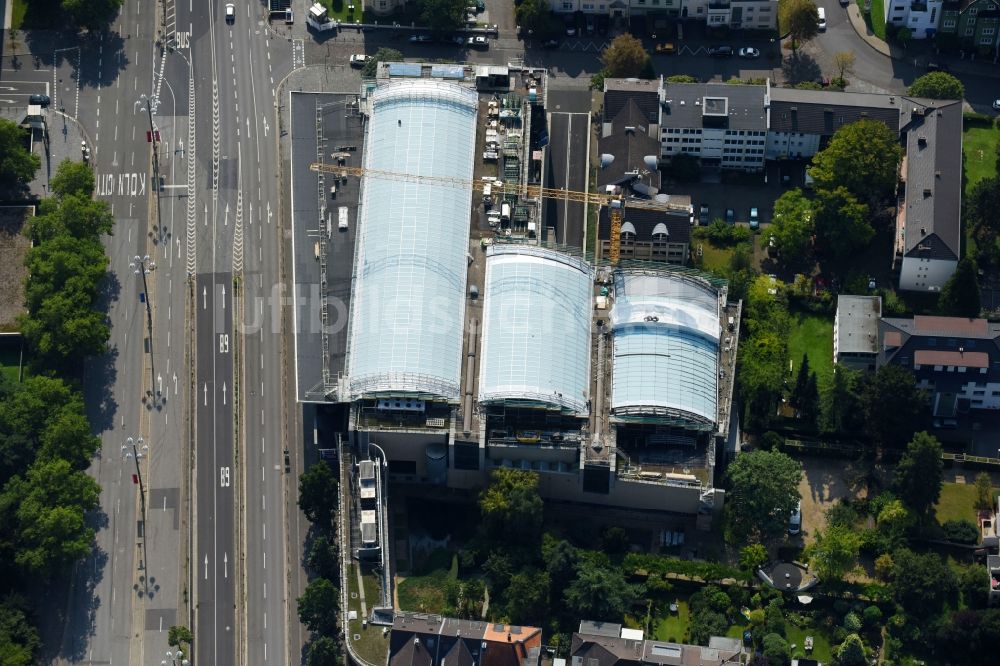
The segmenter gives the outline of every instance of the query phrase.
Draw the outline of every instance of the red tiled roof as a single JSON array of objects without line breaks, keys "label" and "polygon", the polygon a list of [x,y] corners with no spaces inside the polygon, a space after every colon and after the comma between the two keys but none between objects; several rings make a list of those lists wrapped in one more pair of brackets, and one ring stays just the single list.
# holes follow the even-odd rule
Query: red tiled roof
[{"label": "red tiled roof", "polygon": [[913,318],[913,331],[920,334],[936,334],[958,336],[976,336],[985,337],[988,333],[988,321],[984,319],[972,319],[956,317],[926,316],[918,315]]},{"label": "red tiled roof", "polygon": [[902,343],[902,334],[898,331],[886,331],[884,335],[884,345],[892,347],[899,347]]},{"label": "red tiled roof", "polygon": [[972,368],[989,368],[989,354],[985,352],[967,352],[951,351],[917,350],[914,355],[914,364],[925,365],[931,365],[952,366]]}]

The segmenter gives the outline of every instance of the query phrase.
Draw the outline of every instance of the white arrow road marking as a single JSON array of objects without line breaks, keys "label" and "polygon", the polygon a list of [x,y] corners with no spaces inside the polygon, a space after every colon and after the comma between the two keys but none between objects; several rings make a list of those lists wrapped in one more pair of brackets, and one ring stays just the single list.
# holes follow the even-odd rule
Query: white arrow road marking
[{"label": "white arrow road marking", "polygon": [[157,378],[157,385],[158,383],[157,390],[158,394],[162,394],[162,375],[158,373]]},{"label": "white arrow road marking", "polygon": [[225,381],[222,388],[223,400],[223,404],[225,405],[227,404],[226,400],[227,386]]},{"label": "white arrow road marking", "polygon": [[224,555],[224,577],[228,579],[228,557],[226,552]]},{"label": "white arrow road marking", "polygon": [[267,213],[268,223],[272,222],[271,221],[272,215],[269,202],[267,204]]},{"label": "white arrow road marking", "polygon": [[226,309],[226,292],[225,285],[222,285],[222,309]]},{"label": "white arrow road marking", "polygon": [[206,581],[208,577],[208,557],[206,552],[204,563],[205,572],[204,576]]},{"label": "white arrow road marking", "polygon": [[178,392],[178,378],[175,372],[173,375],[174,388],[174,392],[176,396]]},{"label": "white arrow road marking", "polygon": [[204,225],[207,226],[208,224],[208,219],[207,202],[204,207]]},{"label": "white arrow road marking", "polygon": [[208,407],[207,406],[207,381],[204,385],[204,406]]},{"label": "white arrow road marking", "polygon": [[203,309],[207,309],[207,286],[203,288]]},{"label": "white arrow road marking", "polygon": [[228,226],[228,222],[229,206],[228,201],[225,209],[224,226]]}]

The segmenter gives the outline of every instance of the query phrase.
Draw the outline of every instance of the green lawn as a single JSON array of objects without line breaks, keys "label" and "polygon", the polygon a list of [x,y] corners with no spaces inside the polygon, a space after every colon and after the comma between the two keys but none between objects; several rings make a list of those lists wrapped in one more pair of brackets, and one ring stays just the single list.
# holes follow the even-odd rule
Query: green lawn
[{"label": "green lawn", "polygon": [[700,238],[692,238],[692,245],[691,252],[696,255],[700,250],[702,254],[702,260],[700,268],[703,270],[712,272],[718,275],[724,275],[728,272],[731,258],[734,252],[734,247],[720,247],[715,245],[707,238],[702,237]]},{"label": "green lawn", "polygon": [[829,640],[824,634],[812,628],[802,629],[789,622],[786,625],[787,640],[790,645],[796,645],[792,650],[793,658],[799,658],[806,657],[804,646],[804,639],[808,635],[813,637],[813,649],[810,654],[812,659],[825,664],[830,663],[832,658]]},{"label": "green lawn", "polygon": [[656,640],[678,643],[682,643],[686,641],[690,622],[688,602],[681,599],[678,603],[678,613],[669,612],[669,603],[665,610],[666,616],[658,617],[654,626],[654,636]]},{"label": "green lawn", "polygon": [[806,313],[792,312],[793,327],[789,337],[789,357],[793,364],[793,379],[797,374],[799,365],[804,353],[808,356],[810,368],[817,374],[817,379],[821,381],[832,374],[833,364],[833,318]]},{"label": "green lawn", "polygon": [[0,345],[0,374],[12,383],[17,383],[20,379],[19,366],[20,354],[20,350],[17,346],[10,344]]},{"label": "green lawn", "polygon": [[966,182],[965,191],[967,196],[973,185],[984,178],[996,175],[997,171],[996,159],[998,142],[1000,138],[1000,130],[995,128],[975,127],[967,127],[963,133],[963,147]]},{"label": "green lawn", "polygon": [[[354,648],[362,658],[373,664],[380,664],[385,662],[388,652],[388,638],[383,636],[382,627],[371,625],[363,626],[357,575],[357,566],[356,562],[352,567],[348,580],[348,609],[357,612],[358,619],[349,621],[349,638]],[[370,575],[363,578],[366,592],[366,605],[369,610],[378,603],[377,582],[373,586],[369,584]],[[374,599],[370,597],[372,587],[374,587]],[[355,636],[359,636],[358,640],[354,640]]]},{"label": "green lawn", "polygon": [[[963,519],[975,522],[976,518],[976,512],[974,508],[975,496],[976,496],[975,487],[970,477],[970,484],[943,483],[939,501],[935,507],[936,516],[939,523],[943,523],[949,520],[959,520]],[[993,488],[993,497],[1000,493],[1000,488]]]},{"label": "green lawn", "polygon": [[28,7],[27,0],[13,0],[12,11],[11,30],[21,30]]},{"label": "green lawn", "polygon": [[428,560],[415,575],[405,577],[397,586],[398,601],[402,610],[436,613],[441,613],[445,606],[445,586],[448,580],[458,580],[458,564],[457,555],[453,555],[447,550],[442,549],[432,553]]},{"label": "green lawn", "polygon": [[[884,40],[886,37],[886,27],[884,13],[884,0],[872,0],[871,5],[871,27],[876,36],[880,37]],[[863,4],[859,5],[863,8]]]}]

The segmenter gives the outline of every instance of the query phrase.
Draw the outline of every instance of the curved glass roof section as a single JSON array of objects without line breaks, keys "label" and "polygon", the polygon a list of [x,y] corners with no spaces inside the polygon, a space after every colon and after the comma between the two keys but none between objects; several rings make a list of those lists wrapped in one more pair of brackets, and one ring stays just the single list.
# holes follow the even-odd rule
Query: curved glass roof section
[{"label": "curved glass roof section", "polygon": [[615,276],[615,301],[610,317],[613,333],[612,414],[624,417],[665,417],[703,424],[714,424],[717,417],[718,352],[721,327],[719,315],[721,305],[719,293],[705,281],[688,276],[651,271],[616,271]]},{"label": "curved glass roof section", "polygon": [[534,246],[495,245],[488,247],[485,280],[482,355],[480,370],[479,399],[480,403],[519,402],[576,414],[586,414],[589,389],[591,303],[593,279],[592,269],[582,260],[562,253]]},{"label": "curved glass roof section", "polygon": [[[462,341],[472,189],[369,175],[363,177],[356,249],[349,354],[349,389],[353,398],[382,394],[414,394],[448,400],[459,399]],[[372,93],[372,112],[367,133],[364,168],[424,176],[472,180],[478,95],[472,90],[446,81],[424,79],[386,82]]]}]

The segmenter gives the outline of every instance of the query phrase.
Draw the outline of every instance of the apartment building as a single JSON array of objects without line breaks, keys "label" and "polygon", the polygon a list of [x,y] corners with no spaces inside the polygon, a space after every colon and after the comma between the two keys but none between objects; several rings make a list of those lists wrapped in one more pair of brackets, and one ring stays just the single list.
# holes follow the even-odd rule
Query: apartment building
[{"label": "apartment building", "polygon": [[763,169],[768,125],[766,107],[768,86],[754,85],[730,85],[718,83],[662,83],[660,94],[660,132],[661,156],[668,160],[678,154],[685,153],[700,158],[702,165],[756,171]]},{"label": "apartment building", "polygon": [[894,318],[882,318],[879,324],[879,342],[878,367],[889,363],[908,368],[914,372],[919,386],[930,394],[934,417],[948,418],[971,409],[1000,409],[1000,324],[981,319],[970,319],[954,317],[916,316],[912,319]]},{"label": "apartment building", "polygon": [[834,362],[838,365],[861,371],[875,371],[878,352],[878,332],[881,315],[881,297],[875,296],[839,295],[834,325]]},{"label": "apartment building", "polygon": [[899,28],[905,28],[910,30],[912,39],[920,40],[933,37],[937,30],[939,21],[942,15],[943,0],[885,0],[883,4],[884,19],[887,25],[891,24]]},{"label": "apartment building", "polygon": [[944,0],[942,7],[940,22],[938,28],[940,32],[954,34],[963,48],[996,53],[1000,45],[998,38],[998,30],[1000,30],[1000,4],[994,0]]}]

